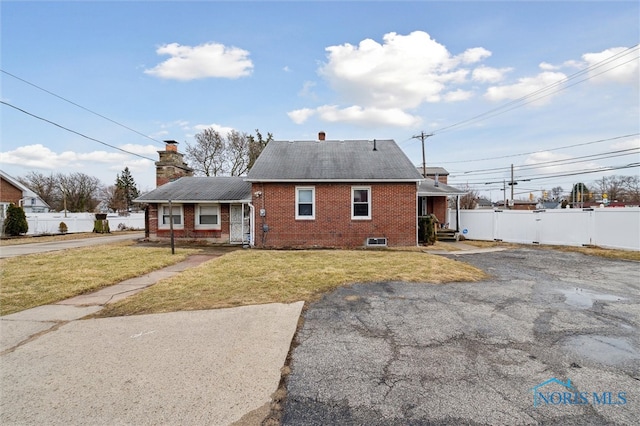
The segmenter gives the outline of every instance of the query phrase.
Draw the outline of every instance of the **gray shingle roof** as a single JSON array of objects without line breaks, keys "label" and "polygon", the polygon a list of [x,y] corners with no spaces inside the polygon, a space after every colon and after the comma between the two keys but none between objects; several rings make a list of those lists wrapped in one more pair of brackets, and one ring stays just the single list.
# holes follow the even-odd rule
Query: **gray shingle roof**
[{"label": "gray shingle roof", "polygon": [[467,192],[439,182],[437,187],[435,184],[435,180],[429,178],[425,178],[419,185],[418,190],[418,196],[438,196],[457,195],[461,195]]},{"label": "gray shingle roof", "polygon": [[251,183],[245,182],[243,177],[183,177],[179,179],[161,186],[152,191],[137,198],[135,202],[165,202],[170,199],[177,202],[220,201],[247,201],[251,200]]},{"label": "gray shingle roof", "polygon": [[393,140],[379,140],[375,141],[376,151],[374,151],[374,141],[358,140],[340,141],[328,140],[326,141],[273,141],[268,144],[248,174],[247,181],[392,181],[419,181],[422,177],[408,158]]}]

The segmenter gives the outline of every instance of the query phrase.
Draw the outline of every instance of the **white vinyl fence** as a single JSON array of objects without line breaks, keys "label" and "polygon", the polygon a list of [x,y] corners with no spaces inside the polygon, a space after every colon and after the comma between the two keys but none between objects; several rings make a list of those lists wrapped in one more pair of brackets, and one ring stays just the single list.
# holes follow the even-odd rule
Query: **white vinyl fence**
[{"label": "white vinyl fence", "polygon": [[[460,232],[466,238],[476,240],[501,241],[518,243],[578,246],[589,245],[640,251],[640,207],[626,208],[562,209],[528,211],[502,210],[460,210]],[[455,211],[450,211],[449,215],[453,223],[449,226],[455,229]]]},{"label": "white vinyl fence", "polygon": [[[66,218],[63,213],[39,213],[35,214],[27,214],[28,230],[27,235],[55,234],[59,233],[60,222],[64,222],[67,226],[67,233],[92,232],[94,228],[95,214],[91,213],[68,213]],[[111,232],[118,231],[120,224],[128,229],[135,229],[144,230],[144,213],[133,213],[128,216],[120,216],[117,214],[108,214],[107,218]]]}]

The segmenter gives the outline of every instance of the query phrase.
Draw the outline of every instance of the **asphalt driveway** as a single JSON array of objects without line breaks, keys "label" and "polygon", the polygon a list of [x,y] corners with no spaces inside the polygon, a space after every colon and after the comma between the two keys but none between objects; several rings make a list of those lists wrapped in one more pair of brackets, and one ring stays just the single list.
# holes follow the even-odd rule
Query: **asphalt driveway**
[{"label": "asphalt driveway", "polygon": [[291,374],[288,379],[288,394],[282,418],[285,425],[365,424],[370,425],[451,424],[581,424],[637,424],[640,413],[640,263],[605,259],[536,248],[464,255],[456,258],[477,266],[494,276],[487,282],[436,285],[397,283],[360,284],[339,289],[309,307],[292,353]]}]

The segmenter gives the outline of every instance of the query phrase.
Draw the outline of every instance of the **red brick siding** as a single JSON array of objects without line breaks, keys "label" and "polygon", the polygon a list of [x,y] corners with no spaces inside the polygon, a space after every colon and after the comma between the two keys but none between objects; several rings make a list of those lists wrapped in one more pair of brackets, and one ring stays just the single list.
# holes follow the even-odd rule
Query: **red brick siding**
[{"label": "red brick siding", "polygon": [[[363,247],[368,237],[386,237],[389,246],[415,246],[417,242],[417,204],[415,183],[337,183],[333,184],[327,183],[312,185],[304,184],[260,183],[253,186],[254,197],[253,202],[256,209],[256,246],[277,248],[296,247]],[[295,190],[296,186],[315,186],[315,220],[295,220]],[[351,190],[352,186],[371,186],[371,220],[351,220]],[[263,218],[259,216],[260,209],[265,209],[267,215]],[[262,229],[263,223],[269,226],[269,231],[265,234]],[[254,195],[257,191],[263,192],[259,198]]]},{"label": "red brick siding", "polygon": [[23,198],[22,190],[16,187],[12,184],[4,179],[0,177],[0,201],[3,202],[14,203],[17,207],[19,204],[19,200]]},{"label": "red brick siding", "polygon": [[[229,204],[220,204],[220,210],[221,230],[205,230],[195,229],[195,215],[196,205],[192,204],[183,204],[183,229],[174,229],[174,238],[179,238],[205,240],[217,243],[229,243]],[[148,209],[149,213],[149,235],[151,240],[170,238],[170,229],[158,229],[159,218],[158,217],[158,204],[150,204]]]}]

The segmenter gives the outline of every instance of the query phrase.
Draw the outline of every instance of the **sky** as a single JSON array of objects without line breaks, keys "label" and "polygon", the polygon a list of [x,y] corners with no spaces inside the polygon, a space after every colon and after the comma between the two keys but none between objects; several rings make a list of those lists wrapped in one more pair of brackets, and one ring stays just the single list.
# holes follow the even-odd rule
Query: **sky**
[{"label": "sky", "polygon": [[166,140],[177,140],[180,152],[205,128],[274,135],[275,140],[315,140],[320,130],[331,140],[394,139],[417,167],[422,165],[422,138],[427,166],[444,167],[449,173],[449,183],[461,189],[469,188],[497,202],[514,166],[515,199],[537,196],[560,185],[567,194],[576,182],[590,184],[607,175],[638,175],[640,158],[640,118],[639,71],[640,7],[638,1],[418,1],[283,1],[279,2],[157,1],[4,1],[0,2],[0,121],[0,169],[17,178],[30,173],[82,173],[97,177],[106,185],[115,184],[116,176],[127,166],[143,192],[155,188],[155,162]]}]

